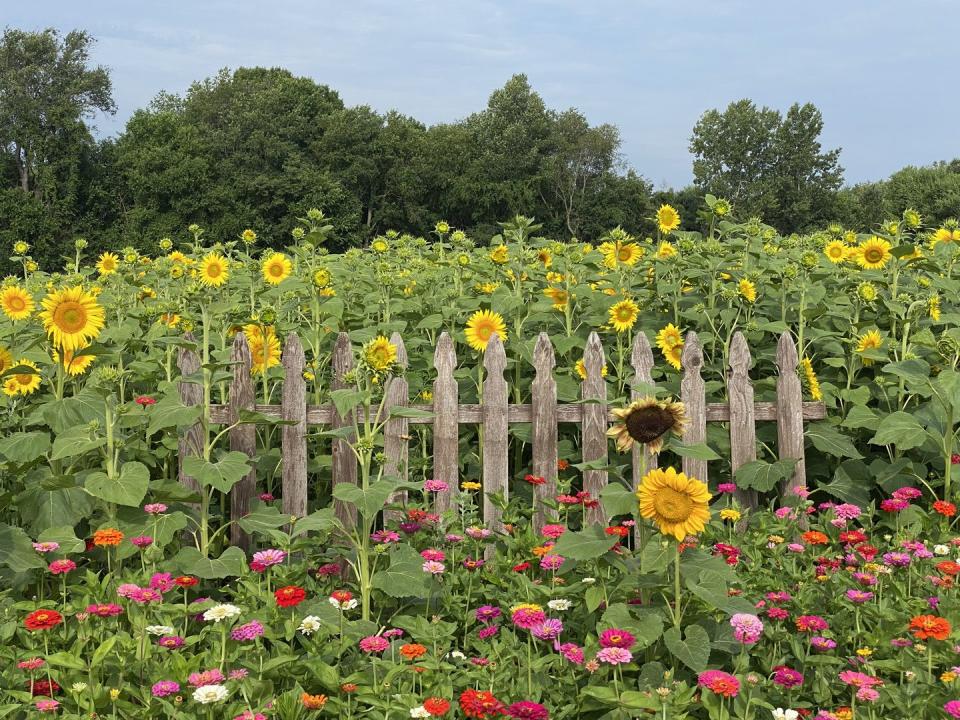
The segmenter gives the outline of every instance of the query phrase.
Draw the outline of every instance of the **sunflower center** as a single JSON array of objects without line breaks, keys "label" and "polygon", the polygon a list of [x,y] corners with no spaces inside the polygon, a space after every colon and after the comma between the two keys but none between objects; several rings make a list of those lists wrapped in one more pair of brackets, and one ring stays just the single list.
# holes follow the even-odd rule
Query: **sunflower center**
[{"label": "sunflower center", "polygon": [[33,374],[19,374],[15,375],[15,377],[19,385],[29,385],[33,379]]},{"label": "sunflower center", "polygon": [[26,304],[24,298],[18,295],[13,295],[8,298],[7,302],[8,306],[12,311],[19,312],[25,310]]},{"label": "sunflower center", "polygon": [[633,315],[632,309],[628,307],[622,307],[618,309],[616,314],[617,318],[620,322],[626,322],[631,320]]},{"label": "sunflower center", "polygon": [[675,421],[673,414],[657,405],[638,408],[629,413],[625,421],[627,431],[631,438],[640,443],[649,443],[663,435],[674,427]]},{"label": "sunflower center", "polygon": [[217,263],[211,263],[207,268],[207,275],[212,278],[216,278],[220,276],[222,272],[221,266]]},{"label": "sunflower center", "polygon": [[658,489],[654,494],[653,503],[657,514],[669,522],[682,522],[688,519],[693,508],[693,502],[689,495],[667,487]]},{"label": "sunflower center", "polygon": [[618,257],[620,261],[626,261],[630,259],[632,255],[631,249],[626,247],[621,247],[618,252]]},{"label": "sunflower center", "polygon": [[85,308],[80,303],[67,301],[61,304],[56,308],[53,318],[54,322],[61,331],[68,333],[76,333],[81,331],[87,324],[87,313]]},{"label": "sunflower center", "polygon": [[475,332],[479,339],[483,341],[488,341],[491,337],[495,329],[494,325],[491,323],[484,322],[478,324],[475,329]]},{"label": "sunflower center", "polygon": [[269,274],[273,277],[282,277],[284,273],[284,266],[280,263],[274,263],[269,266]]},{"label": "sunflower center", "polygon": [[878,248],[869,248],[865,250],[864,256],[867,260],[872,263],[876,263],[881,261],[883,257],[882,251]]}]

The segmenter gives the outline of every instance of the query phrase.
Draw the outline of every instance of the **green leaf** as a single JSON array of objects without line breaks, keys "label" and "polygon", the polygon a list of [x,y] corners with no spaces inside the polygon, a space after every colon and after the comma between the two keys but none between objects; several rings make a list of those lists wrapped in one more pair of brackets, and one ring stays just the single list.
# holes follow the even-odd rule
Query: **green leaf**
[{"label": "green leaf", "polygon": [[53,451],[51,455],[51,460],[57,460],[79,455],[102,446],[106,443],[106,437],[99,435],[89,424],[72,427],[57,435],[53,443]]},{"label": "green leaf", "polygon": [[735,472],[734,476],[737,486],[743,488],[752,488],[761,492],[767,492],[774,489],[779,483],[791,476],[797,464],[797,460],[791,458],[771,462],[760,460],[752,461],[743,465]]},{"label": "green leaf", "polygon": [[21,528],[0,524],[0,565],[5,565],[16,573],[22,573],[33,569],[46,567],[46,563],[33,548],[31,540]]},{"label": "green leaf", "polygon": [[49,434],[45,432],[33,431],[13,433],[0,440],[0,454],[11,462],[20,464],[30,462],[42,456],[50,450],[51,446]]},{"label": "green leaf", "polygon": [[718,460],[722,458],[717,453],[704,443],[700,443],[688,445],[680,443],[671,442],[669,449],[682,457],[705,461]]},{"label": "green leaf", "polygon": [[911,390],[915,391],[928,385],[930,376],[930,365],[921,359],[910,359],[898,362],[890,363],[883,366],[883,371],[894,375],[905,380]]},{"label": "green leaf", "polygon": [[876,482],[865,464],[857,460],[847,460],[837,467],[832,482],[825,484],[820,484],[819,488],[842,501],[864,507],[870,503],[870,491]]},{"label": "green leaf", "polygon": [[901,450],[908,450],[922,445],[926,439],[926,434],[924,429],[912,414],[901,411],[897,411],[886,416],[880,423],[874,436],[869,442],[876,445],[894,445]]},{"label": "green leaf", "polygon": [[606,535],[602,527],[598,525],[592,525],[582,531],[567,531],[561,535],[553,549],[553,553],[575,560],[588,560],[600,557],[607,553],[614,543],[612,538]]},{"label": "green leaf", "polygon": [[173,558],[172,563],[184,574],[194,575],[203,579],[220,579],[228,577],[242,575],[246,567],[246,556],[241,548],[233,546],[226,549],[220,557],[215,559],[205,558],[198,549],[191,547],[182,548],[177,555]]},{"label": "green leaf", "polygon": [[290,519],[289,515],[282,514],[277,507],[269,505],[262,505],[237,521],[240,528],[245,532],[253,534],[256,533],[263,533],[268,531],[277,529],[289,523]]},{"label": "green leaf", "polygon": [[88,476],[84,487],[89,494],[108,502],[126,506],[138,506],[146,495],[149,482],[149,470],[142,464],[138,462],[127,462],[121,468],[117,478],[112,479],[102,472],[95,472]]},{"label": "green leaf", "polygon": [[145,436],[149,437],[161,429],[190,426],[197,422],[201,415],[201,408],[197,406],[185,406],[176,395],[170,395],[162,399],[147,410],[149,421]]},{"label": "green leaf", "polygon": [[81,659],[74,654],[69,652],[62,651],[46,656],[46,659],[49,664],[58,667],[63,667],[76,670],[85,670],[86,666]]},{"label": "green leaf", "polygon": [[229,492],[232,487],[250,472],[249,457],[240,451],[232,451],[224,454],[217,462],[211,462],[195,456],[190,456],[185,459],[183,465],[184,472],[195,479],[202,486],[211,486],[224,493]]},{"label": "green leaf", "polygon": [[862,405],[854,405],[847,414],[841,425],[844,427],[855,429],[863,428],[872,429],[876,427],[879,421],[879,418],[875,411]]},{"label": "green leaf", "polygon": [[836,457],[846,457],[854,459],[859,459],[863,457],[856,448],[848,437],[839,432],[828,420],[808,424],[806,430],[806,437],[811,441],[815,448],[823,452]]},{"label": "green leaf", "polygon": [[54,542],[58,543],[60,553],[68,554],[81,553],[85,551],[86,545],[84,541],[76,537],[73,526],[58,526],[45,529],[37,538],[37,542]]},{"label": "green leaf", "polygon": [[670,627],[663,635],[663,639],[667,648],[676,658],[693,671],[699,673],[706,669],[711,649],[710,639],[706,630],[697,624],[686,627],[682,639],[680,628]]},{"label": "green leaf", "polygon": [[339,389],[330,392],[330,397],[333,402],[337,412],[340,417],[344,417],[352,410],[363,401],[364,396],[361,392],[351,389]]},{"label": "green leaf", "polygon": [[361,487],[348,483],[337,483],[333,489],[333,497],[339,500],[353,504],[367,518],[371,518],[384,508],[389,496],[402,485],[390,480],[383,479],[371,484],[365,492]]},{"label": "green leaf", "polygon": [[434,413],[432,412],[410,407],[395,406],[390,409],[389,416],[391,418],[430,418],[434,417]]},{"label": "green leaf", "polygon": [[115,646],[119,636],[111,633],[104,642],[100,644],[94,652],[90,660],[90,669],[94,668],[100,665],[109,654]]},{"label": "green leaf", "polygon": [[373,580],[373,586],[394,598],[415,597],[424,597],[426,593],[426,584],[429,579],[422,569],[423,559],[410,545],[401,545],[394,548],[390,554],[391,559],[389,567],[376,573]]},{"label": "green leaf", "polygon": [[334,529],[343,527],[335,515],[333,508],[323,508],[305,517],[298,519],[293,528],[292,535],[295,537],[310,532],[327,532]]},{"label": "green leaf", "polygon": [[630,489],[619,483],[610,483],[602,488],[600,492],[600,496],[604,509],[609,516],[626,515],[631,515],[637,508],[637,500],[636,496]]}]

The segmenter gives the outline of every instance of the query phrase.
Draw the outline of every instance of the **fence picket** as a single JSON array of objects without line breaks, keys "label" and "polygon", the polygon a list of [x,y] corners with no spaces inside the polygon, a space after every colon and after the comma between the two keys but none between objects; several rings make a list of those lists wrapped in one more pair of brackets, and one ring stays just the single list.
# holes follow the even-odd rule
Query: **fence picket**
[{"label": "fence picket", "polygon": [[[730,413],[731,472],[734,473],[745,464],[756,460],[756,433],[754,409],[754,391],[749,375],[752,360],[750,351],[743,333],[738,331],[734,336],[730,345],[727,390]],[[754,508],[757,504],[757,492],[751,488],[743,490],[738,488],[734,496],[743,507]]]},{"label": "fence picket", "polygon": [[776,385],[777,406],[778,451],[780,459],[794,458],[798,461],[791,477],[786,480],[783,486],[783,493],[786,497],[794,488],[806,486],[801,384],[797,373],[798,361],[797,349],[790,332],[784,332],[779,339],[776,360],[776,364],[779,372]]},{"label": "fence picket", "polygon": [[[703,362],[702,348],[697,334],[691,330],[686,336],[681,358],[683,373],[681,383],[681,398],[684,404],[690,422],[683,438],[685,444],[691,445],[706,442],[705,386],[701,374]],[[684,456],[682,463],[683,472],[689,477],[693,477],[708,483],[707,461]]]},{"label": "fence picket", "polygon": [[[606,383],[602,376],[602,368],[604,364],[604,353],[600,339],[596,332],[591,332],[586,345],[583,356],[586,378],[581,384],[581,398],[587,402],[583,405],[583,420],[581,425],[582,449],[583,463],[599,461],[606,466],[608,444],[607,433],[607,392]],[[601,469],[584,470],[584,488],[594,500],[599,500],[601,490],[608,484],[608,471]],[[607,515],[599,501],[596,506],[585,510],[585,523],[604,523]]]},{"label": "fence picket", "polygon": [[533,361],[536,374],[531,390],[532,416],[532,473],[536,476],[544,478],[546,482],[533,488],[535,504],[534,527],[539,531],[548,520],[555,520],[555,514],[546,507],[543,500],[553,500],[557,494],[558,426],[556,417],[557,397],[556,383],[553,376],[553,370],[555,366],[555,354],[549,336],[541,331],[534,350]]},{"label": "fence picket", "polygon": [[[333,488],[339,483],[357,484],[357,466],[356,457],[348,441],[344,439],[335,438],[332,443],[331,483]],[[333,378],[331,386],[332,390],[348,388],[343,378],[353,367],[353,355],[349,335],[344,332],[340,332],[335,343],[332,360]],[[357,519],[356,509],[336,499],[334,505],[336,516],[347,529],[355,526]],[[332,428],[339,429],[353,426],[352,412],[348,412],[345,416],[340,416],[335,410]]]},{"label": "fence picket", "polygon": [[[190,456],[199,456],[203,454],[203,446],[205,441],[203,435],[203,425],[198,421],[185,430],[178,440],[178,479],[181,484],[195,492],[199,491],[199,485],[195,479],[184,472],[183,465],[186,458]],[[201,369],[200,358],[194,350],[186,347],[180,347],[178,355],[177,364],[182,378],[196,375]],[[189,382],[179,381],[179,391],[181,402],[187,406],[203,406],[203,386],[195,379]],[[190,343],[196,343],[196,339],[191,332],[186,332],[183,339]]]},{"label": "fence picket", "polygon": [[[404,482],[408,480],[409,430],[409,421],[405,418],[392,418],[386,422],[384,433],[384,460],[383,473],[385,477],[395,477]],[[391,408],[407,406],[409,402],[409,388],[407,379],[403,375],[390,379],[384,404],[384,412],[389,412]],[[395,331],[389,341],[397,347],[397,364],[402,368],[408,367],[408,356],[401,336]],[[389,504],[406,504],[407,491],[402,489],[393,493],[388,500]],[[392,512],[385,515],[385,519],[399,519],[402,513]]]},{"label": "fence picket", "polygon": [[483,384],[482,402],[483,406],[483,445],[482,449],[483,485],[483,517],[489,528],[498,533],[503,531],[502,511],[490,501],[488,494],[500,492],[505,500],[509,497],[508,450],[508,386],[503,374],[506,367],[506,357],[503,344],[498,334],[494,332],[484,354],[483,363],[486,373]]},{"label": "fence picket", "polygon": [[[229,430],[229,450],[245,453],[251,460],[251,470],[230,491],[231,518],[241,518],[249,513],[250,503],[256,491],[256,426],[246,422]],[[231,361],[233,365],[233,378],[228,393],[228,402],[231,413],[230,424],[236,423],[241,410],[253,410],[255,401],[251,372],[252,359],[248,342],[243,332],[236,332],[231,352]],[[250,545],[250,537],[235,523],[231,528],[231,544],[247,550]]]},{"label": "fence picket", "polygon": [[282,412],[284,421],[293,422],[282,427],[282,480],[283,512],[288,515],[302,517],[307,514],[307,465],[306,442],[306,386],[304,377],[305,357],[301,342],[296,333],[291,333],[287,336],[281,358],[284,374],[282,393]]},{"label": "fence picket", "polygon": [[433,478],[445,481],[449,487],[449,491],[436,495],[435,510],[439,513],[456,507],[459,494],[459,451],[458,386],[453,374],[457,364],[457,360],[452,339],[447,332],[442,332],[435,350],[434,361],[437,377],[433,385]]},{"label": "fence picket", "polygon": [[[631,362],[634,374],[631,384],[631,401],[647,396],[653,396],[654,384],[652,378],[652,371],[654,360],[650,343],[645,333],[641,331],[637,333],[632,347]],[[635,444],[632,451],[633,481],[633,488],[635,491],[646,472],[657,466],[657,454],[649,450],[648,446]],[[638,389],[637,384],[650,386],[646,389]]]}]

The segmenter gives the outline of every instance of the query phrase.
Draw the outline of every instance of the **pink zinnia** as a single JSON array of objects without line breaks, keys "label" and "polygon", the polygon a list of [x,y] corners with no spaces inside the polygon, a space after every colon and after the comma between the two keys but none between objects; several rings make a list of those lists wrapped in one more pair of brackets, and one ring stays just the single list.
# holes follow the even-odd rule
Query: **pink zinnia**
[{"label": "pink zinnia", "polygon": [[189,684],[196,687],[206,685],[217,684],[222,682],[226,679],[219,669],[215,668],[209,670],[193,673],[189,675],[188,680]]},{"label": "pink zinnia", "polygon": [[360,649],[368,653],[381,653],[388,649],[390,645],[389,641],[383,637],[378,635],[363,637],[359,642]]},{"label": "pink zinnia", "polygon": [[35,551],[42,554],[45,554],[57,551],[60,548],[59,543],[50,541],[38,542],[32,544]]},{"label": "pink zinnia", "polygon": [[802,685],[803,681],[803,675],[798,671],[783,665],[779,665],[774,668],[773,677],[773,682],[786,688],[793,688]]},{"label": "pink zinnia", "polygon": [[60,704],[58,701],[49,699],[35,701],[35,708],[40,712],[52,712],[56,711]]},{"label": "pink zinnia", "polygon": [[859,672],[850,670],[840,671],[838,678],[844,683],[848,685],[860,688],[865,687],[872,687],[882,685],[882,681],[878,678]]},{"label": "pink zinnia", "polygon": [[944,711],[954,718],[960,718],[960,700],[953,700],[947,702],[943,707]]},{"label": "pink zinnia", "polygon": [[285,551],[278,549],[267,549],[254,553],[252,560],[265,568],[283,563],[287,556]]},{"label": "pink zinnia", "polygon": [[566,530],[566,526],[555,524],[550,524],[542,526],[541,533],[542,536],[550,539],[558,539]]},{"label": "pink zinnia", "polygon": [[892,513],[899,512],[909,507],[909,501],[902,499],[892,498],[894,499],[885,499],[880,503],[881,510]]},{"label": "pink zinnia", "polygon": [[499,607],[485,605],[475,609],[475,616],[477,620],[484,623],[488,623],[500,617],[502,613]]},{"label": "pink zinnia", "polygon": [[850,589],[846,591],[846,597],[852,602],[856,604],[861,604],[873,599],[874,593],[868,591],[864,591],[856,589]]},{"label": "pink zinnia", "polygon": [[512,613],[511,618],[512,622],[518,627],[528,630],[541,623],[546,619],[545,613],[541,610],[536,610],[524,607],[518,609]]},{"label": "pink zinnia", "polygon": [[255,640],[264,634],[264,626],[256,620],[254,620],[236,627],[231,632],[231,638],[236,641],[242,642],[246,642]]},{"label": "pink zinnia", "polygon": [[394,531],[384,529],[375,532],[371,534],[371,538],[375,543],[386,544],[399,542],[400,538],[400,535]]},{"label": "pink zinnia", "polygon": [[86,611],[87,613],[101,617],[111,617],[119,615],[123,612],[123,608],[119,605],[112,603],[106,603],[102,604],[92,604],[87,606]]},{"label": "pink zinnia", "polygon": [[629,663],[633,658],[632,653],[627,649],[620,647],[604,647],[597,653],[596,658],[598,661],[613,665]]},{"label": "pink zinnia", "polygon": [[529,701],[519,701],[507,707],[505,711],[508,716],[516,720],[549,720],[549,714],[546,707],[535,702]]},{"label": "pink zinnia", "polygon": [[634,636],[629,632],[621,629],[615,629],[611,628],[604,631],[600,634],[599,643],[603,648],[609,648],[613,647],[625,649],[629,649],[635,644],[636,640]]},{"label": "pink zinnia", "polygon": [[443,480],[432,479],[424,482],[424,490],[428,492],[443,492],[449,490],[449,485]]},{"label": "pink zinnia", "polygon": [[67,573],[77,568],[76,563],[68,559],[59,559],[50,563],[48,569],[50,573],[55,575]]},{"label": "pink zinnia", "polygon": [[445,560],[445,554],[443,551],[436,549],[424,549],[420,554],[424,560],[441,562]]},{"label": "pink zinnia", "polygon": [[582,665],[584,661],[584,653],[582,648],[573,643],[565,643],[556,647],[556,649],[569,661],[577,665]]},{"label": "pink zinnia", "polygon": [[179,684],[173,681],[167,680],[166,680],[155,683],[152,687],[152,695],[155,697],[164,697],[178,693],[181,689]]},{"label": "pink zinnia", "polygon": [[184,638],[173,635],[171,636],[163,636],[158,639],[157,643],[158,645],[167,649],[173,650],[181,648],[184,644]]},{"label": "pink zinnia", "polygon": [[138,548],[142,549],[148,547],[153,544],[153,538],[150,536],[138,536],[130,538],[131,543]]},{"label": "pink zinnia", "polygon": [[156,573],[151,576],[149,587],[162,593],[168,592],[176,587],[176,585],[170,573]]},{"label": "pink zinnia", "polygon": [[717,487],[717,491],[721,494],[729,494],[735,492],[737,488],[735,483],[720,483]]},{"label": "pink zinnia", "polygon": [[541,623],[531,628],[531,633],[537,638],[543,640],[554,640],[559,637],[563,629],[563,623],[558,619],[548,618]]},{"label": "pink zinnia", "polygon": [[762,635],[764,627],[762,621],[755,615],[744,613],[736,613],[731,618],[730,623],[734,630],[734,635],[737,640],[744,644],[753,644],[757,642]]},{"label": "pink zinnia", "polygon": [[804,615],[796,618],[795,623],[798,630],[802,632],[819,632],[828,629],[829,625],[822,617],[814,615]]},{"label": "pink zinnia", "polygon": [[44,666],[45,662],[43,658],[36,657],[30,659],[18,662],[17,667],[20,669],[32,671],[40,668]]},{"label": "pink zinnia", "polygon": [[144,505],[143,510],[149,514],[162,514],[166,512],[168,508],[165,504],[161,503],[152,503]]},{"label": "pink zinnia", "polygon": [[561,556],[557,555],[545,555],[540,560],[539,564],[542,569],[549,570],[558,570],[566,560]]},{"label": "pink zinnia", "polygon": [[422,570],[426,573],[434,575],[442,574],[445,570],[445,567],[443,563],[436,561],[428,560],[422,564]]},{"label": "pink zinnia", "polygon": [[899,500],[911,500],[920,498],[922,496],[922,492],[916,488],[911,486],[907,486],[898,489],[891,493],[892,497]]},{"label": "pink zinnia", "polygon": [[725,697],[735,697],[739,694],[740,685],[739,680],[734,676],[728,673],[717,670],[708,670],[698,674],[698,685],[709,689],[716,694]]},{"label": "pink zinnia", "polygon": [[499,625],[488,625],[481,628],[477,633],[477,637],[482,640],[488,639],[498,634],[499,630]]}]

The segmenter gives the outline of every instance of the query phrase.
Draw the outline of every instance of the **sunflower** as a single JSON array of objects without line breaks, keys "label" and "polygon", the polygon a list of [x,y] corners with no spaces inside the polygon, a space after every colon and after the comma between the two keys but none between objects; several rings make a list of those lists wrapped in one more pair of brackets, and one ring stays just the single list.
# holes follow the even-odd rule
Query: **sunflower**
[{"label": "sunflower", "polygon": [[490,259],[497,264],[503,264],[507,262],[509,258],[507,246],[501,244],[492,250],[489,254]]},{"label": "sunflower", "polygon": [[24,289],[17,285],[12,285],[3,289],[0,293],[0,307],[5,315],[12,320],[16,321],[27,319],[34,312],[35,306],[32,296]]},{"label": "sunflower", "polygon": [[738,292],[747,302],[754,303],[757,297],[756,285],[748,279],[740,279],[738,286]]},{"label": "sunflower", "polygon": [[262,374],[268,369],[280,364],[281,347],[272,325],[263,326],[256,324],[248,324],[242,328],[249,345],[251,356],[251,375],[257,375]]},{"label": "sunflower", "polygon": [[619,263],[629,266],[633,266],[639,261],[643,254],[643,250],[637,243],[618,240],[615,242],[604,242],[598,248],[598,250],[604,258],[604,263],[607,267],[612,269],[616,268]]},{"label": "sunflower", "polygon": [[664,437],[669,431],[681,438],[686,428],[687,420],[683,403],[667,400],[659,401],[652,397],[646,397],[635,401],[625,408],[612,410],[617,420],[606,434],[615,439],[618,450],[624,452],[631,449],[635,442],[645,445],[654,453],[658,453],[662,447]]},{"label": "sunflower", "polygon": [[817,401],[822,400],[823,397],[819,381],[809,358],[805,356],[801,361],[801,365],[807,384],[812,399]]},{"label": "sunflower", "polygon": [[473,349],[481,352],[485,351],[490,340],[494,333],[499,334],[501,341],[505,342],[507,338],[506,326],[503,318],[499,313],[495,313],[488,310],[482,310],[474,313],[468,320],[465,330],[466,341]]},{"label": "sunflower", "polygon": [[240,236],[242,241],[247,245],[251,245],[256,242],[257,238],[257,233],[251,229],[248,228],[243,231]]},{"label": "sunflower", "polygon": [[665,204],[660,206],[656,213],[656,221],[660,232],[664,234],[668,234],[680,227],[680,216],[677,210],[670,205]]},{"label": "sunflower", "polygon": [[670,323],[658,332],[656,338],[656,343],[659,348],[664,351],[677,347],[682,347],[684,342],[681,331],[674,325]]},{"label": "sunflower", "polygon": [[119,267],[120,261],[118,256],[110,252],[105,252],[100,255],[96,267],[101,277],[115,273]]},{"label": "sunflower", "polygon": [[548,248],[541,248],[537,253],[537,258],[543,265],[546,269],[552,265],[552,254]]},{"label": "sunflower", "polygon": [[199,280],[202,285],[210,287],[219,287],[226,283],[229,277],[228,264],[228,260],[222,255],[216,252],[210,252],[205,256],[201,262],[199,274]]},{"label": "sunflower", "polygon": [[377,238],[372,242],[371,247],[372,251],[383,254],[389,250],[389,245],[385,239],[381,238]]},{"label": "sunflower", "polygon": [[[871,330],[858,337],[856,349],[857,353],[863,353],[870,350],[876,350],[881,348],[884,341],[883,337],[878,330]],[[861,358],[864,366],[869,366],[873,364],[873,360],[869,358]]]},{"label": "sunflower", "polygon": [[831,263],[838,264],[843,262],[848,258],[849,248],[842,240],[833,240],[826,245],[824,249],[824,253]]},{"label": "sunflower", "polygon": [[12,357],[9,350],[2,346],[0,346],[0,376],[13,366]]},{"label": "sunflower", "polygon": [[39,316],[47,333],[55,346],[65,351],[73,351],[85,346],[98,336],[104,325],[105,316],[103,307],[98,303],[93,295],[84,291],[81,286],[55,291],[49,294],[40,302],[44,309]]},{"label": "sunflower", "polygon": [[872,236],[856,249],[856,261],[863,269],[879,269],[883,268],[892,256],[891,250],[891,245],[888,241],[876,236]]},{"label": "sunflower", "polygon": [[682,354],[683,346],[679,345],[662,351],[665,359],[675,370],[682,370]]},{"label": "sunflower", "polygon": [[636,492],[641,516],[646,519],[652,519],[662,534],[674,536],[680,542],[687,536],[702,532],[710,518],[709,502],[711,495],[705,483],[675,470],[673,467],[665,469],[653,469],[644,476]]},{"label": "sunflower", "polygon": [[[574,369],[576,373],[582,380],[586,380],[587,376],[584,360],[582,358],[576,361]],[[601,368],[601,377],[607,377],[608,373],[608,367],[606,363]]]},{"label": "sunflower", "polygon": [[192,260],[180,251],[176,250],[169,253],[167,257],[173,264],[182,265],[187,265],[192,264]]},{"label": "sunflower", "polygon": [[365,344],[363,347],[363,357],[368,366],[377,372],[386,370],[394,364],[397,360],[397,346],[390,342],[386,337],[381,335]]},{"label": "sunflower", "polygon": [[928,301],[928,309],[930,318],[935,321],[939,321],[941,316],[941,310],[940,299],[938,295],[932,295]]},{"label": "sunflower", "polygon": [[271,285],[277,285],[290,276],[292,269],[292,262],[282,253],[276,252],[265,258],[262,262],[261,270],[264,280]]},{"label": "sunflower", "polygon": [[176,327],[182,319],[180,315],[176,313],[168,313],[170,312],[161,314],[157,321],[171,328]]},{"label": "sunflower", "polygon": [[551,299],[554,309],[563,311],[567,307],[569,296],[567,291],[561,288],[549,287],[543,290],[543,294]]},{"label": "sunflower", "polygon": [[609,322],[617,332],[622,332],[629,331],[635,323],[639,314],[639,307],[633,300],[628,298],[620,301],[609,308]]},{"label": "sunflower", "polygon": [[677,250],[670,242],[662,241],[658,247],[656,255],[657,259],[664,260],[671,258],[677,255]]},{"label": "sunflower", "polygon": [[40,384],[41,380],[38,367],[32,362],[25,359],[20,359],[15,366],[21,370],[4,380],[3,391],[7,396],[22,395],[29,395],[36,391]]},{"label": "sunflower", "polygon": [[[78,355],[73,351],[65,351],[64,354],[63,366],[68,375],[75,376],[81,375],[88,369],[95,359],[95,355]],[[52,355],[54,362],[60,363],[60,354],[57,350],[53,350]]]},{"label": "sunflower", "polygon": [[955,239],[953,231],[950,229],[945,227],[941,227],[934,232],[930,240],[930,244],[931,248],[935,248],[939,243],[950,243]]},{"label": "sunflower", "polygon": [[493,293],[496,289],[500,287],[500,283],[496,282],[487,282],[485,283],[479,283],[475,284],[474,289],[481,293],[489,295]]}]

